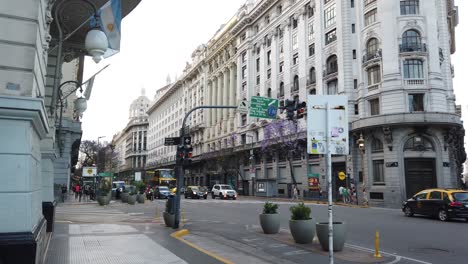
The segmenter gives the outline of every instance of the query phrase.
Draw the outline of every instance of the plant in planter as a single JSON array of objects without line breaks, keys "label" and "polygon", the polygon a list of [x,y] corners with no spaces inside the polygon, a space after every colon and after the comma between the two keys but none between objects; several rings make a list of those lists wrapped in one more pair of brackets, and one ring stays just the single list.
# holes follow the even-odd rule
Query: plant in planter
[{"label": "plant in planter", "polygon": [[174,198],[169,198],[166,202],[165,210],[163,213],[163,218],[166,225],[166,226],[170,227],[174,226],[175,221],[174,202]]},{"label": "plant in planter", "polygon": [[[344,222],[333,222],[333,251],[341,251],[344,246],[346,238],[346,226]],[[325,251],[329,251],[329,241],[328,226],[329,222],[323,222],[321,223],[316,223],[317,236],[323,250]]]},{"label": "plant in planter", "polygon": [[289,221],[289,225],[291,233],[296,243],[304,244],[307,243],[311,243],[315,235],[315,226],[314,219],[310,217],[311,209],[305,206],[303,202],[302,202],[297,205],[290,207],[291,215],[291,220]]},{"label": "plant in planter", "polygon": [[97,198],[99,205],[101,205],[101,206],[109,204],[109,199],[108,195],[111,189],[110,183],[106,181],[102,181],[100,187],[99,195]]},{"label": "plant in planter", "polygon": [[278,209],[278,204],[267,202],[264,205],[263,209],[263,213],[259,215],[260,223],[264,233],[267,234],[275,234],[279,232],[280,224],[280,217],[277,211]]},{"label": "plant in planter", "polygon": [[124,187],[120,196],[121,196],[121,199],[122,203],[126,203],[128,202],[128,198],[129,194],[128,189]]},{"label": "plant in planter", "polygon": [[134,205],[136,202],[136,198],[137,192],[135,188],[131,188],[131,190],[130,191],[127,200],[128,198],[128,204]]},{"label": "plant in planter", "polygon": [[138,203],[144,203],[145,201],[145,189],[146,185],[142,181],[139,181],[135,182],[136,189],[138,192],[138,193],[136,198]]}]

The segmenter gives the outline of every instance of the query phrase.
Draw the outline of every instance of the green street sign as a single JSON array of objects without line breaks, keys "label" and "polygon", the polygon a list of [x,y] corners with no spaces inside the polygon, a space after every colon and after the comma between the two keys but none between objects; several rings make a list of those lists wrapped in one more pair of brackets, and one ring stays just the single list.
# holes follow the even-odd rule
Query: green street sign
[{"label": "green street sign", "polygon": [[251,102],[250,109],[250,117],[264,118],[269,119],[275,119],[277,118],[278,106],[278,99],[256,96],[252,96],[250,102]]},{"label": "green street sign", "polygon": [[111,177],[111,173],[109,172],[102,172],[97,175],[100,177]]}]

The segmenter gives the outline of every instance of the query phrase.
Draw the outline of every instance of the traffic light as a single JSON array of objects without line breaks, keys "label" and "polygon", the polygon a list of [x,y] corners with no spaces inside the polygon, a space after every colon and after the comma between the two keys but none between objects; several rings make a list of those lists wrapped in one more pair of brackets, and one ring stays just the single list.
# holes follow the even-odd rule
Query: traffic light
[{"label": "traffic light", "polygon": [[192,153],[193,149],[194,148],[190,145],[184,145],[184,160],[186,164],[187,164],[191,163],[191,159],[193,155]]},{"label": "traffic light", "polygon": [[304,117],[306,110],[306,102],[300,102],[302,103],[298,103],[296,107],[296,118],[298,119]]},{"label": "traffic light", "polygon": [[296,109],[295,102],[294,100],[286,99],[285,102],[286,115],[287,119],[292,120],[294,119],[294,112]]},{"label": "traffic light", "polygon": [[177,154],[176,152],[177,159],[179,162],[183,162],[184,160],[185,153],[184,152],[184,145],[178,145],[177,148]]}]

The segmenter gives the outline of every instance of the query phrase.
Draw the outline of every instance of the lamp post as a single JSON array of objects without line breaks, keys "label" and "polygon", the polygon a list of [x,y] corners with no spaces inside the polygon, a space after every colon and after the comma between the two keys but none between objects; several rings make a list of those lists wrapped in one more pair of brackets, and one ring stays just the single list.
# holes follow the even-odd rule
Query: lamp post
[{"label": "lamp post", "polygon": [[358,147],[360,151],[361,155],[361,170],[363,182],[362,186],[363,198],[363,204],[367,206],[368,205],[367,190],[366,192],[367,184],[367,179],[366,175],[364,171],[364,163],[365,145],[365,141],[361,132],[359,139],[357,141]]},{"label": "lamp post", "polygon": [[[98,178],[99,176],[99,161],[98,163],[99,157],[100,144],[99,141],[100,139],[106,137],[104,136],[98,136],[97,141],[96,162],[96,171],[97,175],[96,175],[95,179],[100,179]],[[96,180],[94,185],[95,189],[96,191],[97,189],[96,182]],[[100,180],[99,181],[100,183]]]},{"label": "lamp post", "polygon": [[[252,174],[256,173],[255,172],[254,158],[254,154],[253,143],[254,145],[253,138],[254,138],[253,135],[246,134],[246,137],[250,138],[250,145],[251,143],[250,152],[249,160],[250,162],[250,166],[251,180],[253,179]],[[254,181],[252,181],[252,195],[255,196],[255,194],[254,189],[255,191]]]},{"label": "lamp post", "polygon": [[[107,49],[108,45],[108,41],[106,35],[100,28],[98,22],[100,18],[98,11],[99,11],[95,4],[89,0],[80,0],[82,1],[92,8],[94,15],[95,22],[95,27],[88,31],[85,40],[85,48],[89,55],[91,55],[96,63],[100,62],[101,57]],[[61,14],[64,8],[64,4],[70,2],[65,0],[60,2],[55,6],[54,19],[58,32],[56,66],[54,76],[53,88],[51,102],[50,112],[54,117],[57,99],[59,95],[59,84],[62,77],[61,71],[62,65],[62,51],[64,39],[62,27]],[[79,27],[72,32],[72,34],[84,25],[91,19],[89,18],[82,23]],[[67,38],[71,36],[70,33]]]}]

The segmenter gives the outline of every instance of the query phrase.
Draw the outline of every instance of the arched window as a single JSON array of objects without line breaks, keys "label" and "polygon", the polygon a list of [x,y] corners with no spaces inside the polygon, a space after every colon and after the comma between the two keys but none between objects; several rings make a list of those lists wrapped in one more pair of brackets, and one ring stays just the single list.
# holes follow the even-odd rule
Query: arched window
[{"label": "arched window", "polygon": [[375,38],[371,38],[367,43],[366,49],[369,56],[375,55],[379,49],[379,44],[377,39]]},{"label": "arched window", "polygon": [[267,97],[272,97],[272,90],[270,87],[267,91]]},{"label": "arched window", "polygon": [[311,95],[315,95],[316,94],[316,90],[317,89],[313,88],[309,90],[309,94]]},{"label": "arched window", "polygon": [[372,141],[371,148],[372,153],[383,152],[383,146],[382,142],[379,139],[375,139]]},{"label": "arched window", "polygon": [[297,75],[294,76],[293,91],[298,91],[299,89],[299,79]]},{"label": "arched window", "polygon": [[311,84],[315,84],[316,82],[316,75],[315,68],[313,67],[311,67],[309,71],[309,83]]},{"label": "arched window", "polygon": [[331,55],[327,60],[327,64],[326,62],[327,68],[327,74],[329,74],[334,73],[338,71],[337,56],[335,55]]},{"label": "arched window", "polygon": [[421,50],[421,37],[419,32],[413,29],[412,29],[405,31],[402,36],[402,51],[407,52],[412,51],[416,51]]},{"label": "arched window", "polygon": [[432,143],[428,138],[421,136],[414,136],[409,139],[406,142],[404,146],[404,150],[407,151],[434,151],[434,147]]},{"label": "arched window", "polygon": [[330,95],[336,95],[337,93],[338,80],[336,79],[332,80],[327,83],[327,94]]},{"label": "arched window", "polygon": [[280,83],[279,92],[279,96],[282,97],[284,96],[284,83],[282,82]]}]

